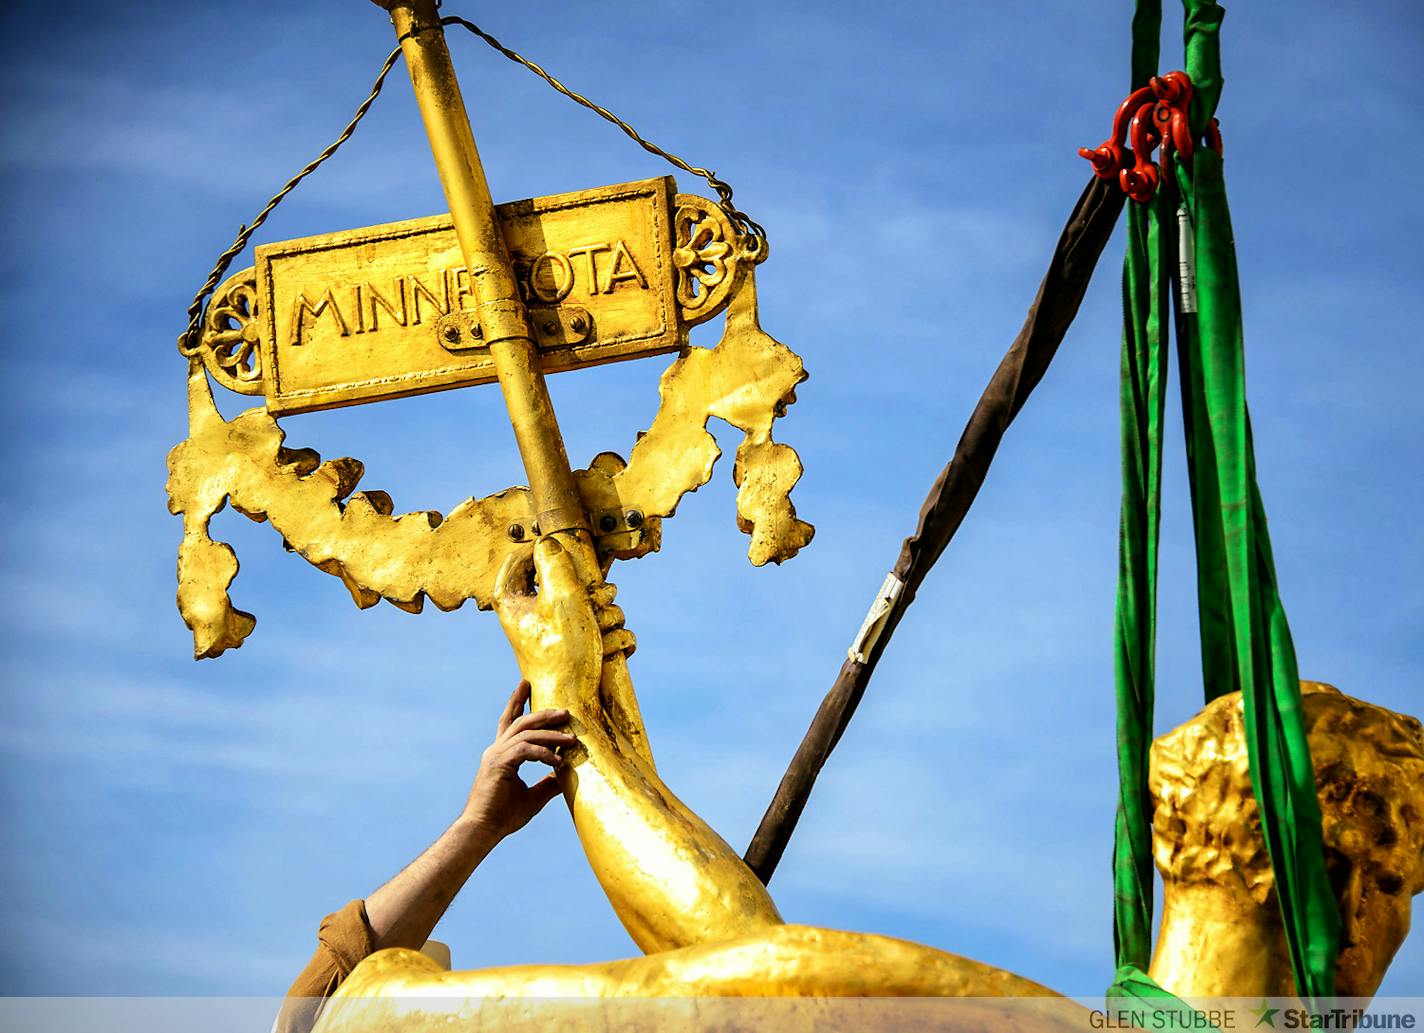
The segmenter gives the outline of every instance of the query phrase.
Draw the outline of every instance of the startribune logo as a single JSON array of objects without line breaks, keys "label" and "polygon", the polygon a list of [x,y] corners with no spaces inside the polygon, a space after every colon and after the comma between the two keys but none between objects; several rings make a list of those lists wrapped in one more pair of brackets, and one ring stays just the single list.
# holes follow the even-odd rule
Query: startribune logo
[{"label": "startribune logo", "polygon": [[1263,1000],[1258,1009],[1252,1009],[1251,1013],[1256,1019],[1256,1026],[1267,1025],[1274,1029],[1276,1025],[1275,1018],[1280,1009],[1269,1006],[1269,1002]]},{"label": "startribune logo", "polygon": [[1380,1029],[1412,1030],[1416,1028],[1417,1016],[1413,1013],[1369,1011],[1361,1007],[1345,1008],[1341,1007],[1327,1008],[1313,1012],[1305,1008],[1270,1008],[1264,1000],[1259,1009],[1251,1009],[1251,1014],[1257,1018],[1256,1025],[1291,1030],[1338,1030],[1342,1031]]}]

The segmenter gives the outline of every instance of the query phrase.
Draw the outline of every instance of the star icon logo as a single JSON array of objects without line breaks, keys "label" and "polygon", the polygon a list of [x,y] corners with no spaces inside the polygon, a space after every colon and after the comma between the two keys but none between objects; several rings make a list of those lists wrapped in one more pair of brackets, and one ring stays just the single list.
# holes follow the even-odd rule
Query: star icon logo
[{"label": "star icon logo", "polygon": [[1262,1000],[1260,1007],[1257,1009],[1251,1009],[1249,1013],[1256,1017],[1256,1027],[1267,1025],[1275,1029],[1275,1017],[1280,1008],[1270,1007],[1267,1001]]}]

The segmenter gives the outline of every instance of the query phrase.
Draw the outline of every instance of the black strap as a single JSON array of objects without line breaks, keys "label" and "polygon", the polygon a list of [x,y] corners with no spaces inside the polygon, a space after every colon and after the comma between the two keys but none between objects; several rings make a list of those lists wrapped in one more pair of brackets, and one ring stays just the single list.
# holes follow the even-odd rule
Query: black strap
[{"label": "black strap", "polygon": [[905,540],[892,573],[905,585],[889,613],[879,637],[862,663],[848,658],[816,714],[754,836],[744,859],[764,883],[769,881],[794,830],[817,777],[843,733],[898,622],[914,598],[917,588],[954,536],[983,483],[1003,435],[1045,373],[1078,310],[1095,267],[1123,207],[1124,195],[1115,183],[1093,177],[1081,195],[1065,227],[1024,325],[988,383],[963,432],[952,459],[934,482],[921,510],[916,531]]}]

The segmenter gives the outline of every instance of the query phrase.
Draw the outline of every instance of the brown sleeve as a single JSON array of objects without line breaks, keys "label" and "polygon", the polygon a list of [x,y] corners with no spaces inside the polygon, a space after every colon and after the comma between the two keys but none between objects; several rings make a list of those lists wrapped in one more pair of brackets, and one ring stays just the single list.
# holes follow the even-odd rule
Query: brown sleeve
[{"label": "brown sleeve", "polygon": [[374,951],[374,934],[370,926],[363,900],[357,899],[324,918],[319,926],[317,950],[288,990],[287,999],[275,1029],[279,1033],[294,1033],[310,1028],[320,1009],[321,1002],[333,994],[358,963]]}]

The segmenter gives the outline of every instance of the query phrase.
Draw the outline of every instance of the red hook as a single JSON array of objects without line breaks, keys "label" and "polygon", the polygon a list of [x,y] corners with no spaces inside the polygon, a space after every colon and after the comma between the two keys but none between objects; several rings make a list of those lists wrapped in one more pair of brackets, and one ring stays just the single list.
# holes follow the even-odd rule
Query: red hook
[{"label": "red hook", "polygon": [[[1185,72],[1174,71],[1151,79],[1149,85],[1135,90],[1120,105],[1114,117],[1112,136],[1096,149],[1079,148],[1079,154],[1091,163],[1095,175],[1104,179],[1116,178],[1124,192],[1134,200],[1144,203],[1152,197],[1162,177],[1169,173],[1169,156],[1173,149],[1189,168],[1196,144],[1191,132],[1188,111],[1193,92],[1191,80]],[[1204,133],[1206,144],[1221,154],[1221,138],[1217,121],[1213,117]],[[1161,144],[1160,165],[1153,162],[1151,153]]]}]

